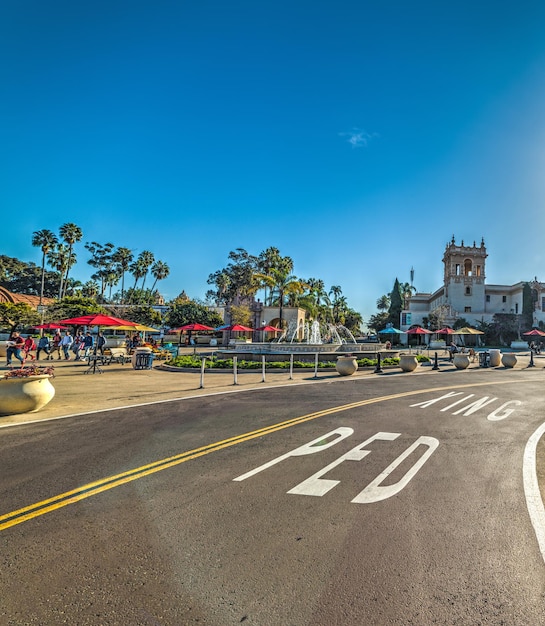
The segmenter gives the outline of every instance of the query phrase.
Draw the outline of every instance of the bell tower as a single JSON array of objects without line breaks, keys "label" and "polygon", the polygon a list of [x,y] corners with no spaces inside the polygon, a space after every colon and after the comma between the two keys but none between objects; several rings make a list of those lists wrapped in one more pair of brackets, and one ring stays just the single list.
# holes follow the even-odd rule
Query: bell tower
[{"label": "bell tower", "polygon": [[485,310],[485,264],[487,253],[483,237],[481,244],[477,247],[474,241],[472,246],[465,246],[463,239],[458,246],[453,235],[451,242],[447,244],[443,258],[444,268],[444,279],[445,301],[458,311],[460,316],[482,314]]}]

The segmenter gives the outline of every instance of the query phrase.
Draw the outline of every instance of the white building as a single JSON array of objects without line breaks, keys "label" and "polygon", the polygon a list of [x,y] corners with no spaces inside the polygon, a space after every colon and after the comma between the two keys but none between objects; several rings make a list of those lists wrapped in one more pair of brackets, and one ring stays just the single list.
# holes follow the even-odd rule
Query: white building
[{"label": "white building", "polygon": [[486,285],[486,264],[487,252],[483,239],[479,245],[466,246],[463,241],[457,246],[453,237],[446,247],[443,258],[444,268],[444,281],[442,286],[433,293],[416,293],[406,303],[407,309],[403,311],[400,322],[400,330],[406,330],[413,324],[423,325],[423,318],[429,318],[431,314],[438,317],[441,326],[452,326],[458,318],[464,318],[472,325],[479,321],[491,322],[494,314],[499,313],[521,314],[523,305],[523,289],[526,282],[530,285],[535,306],[533,323],[536,327],[540,321],[545,321],[545,284],[535,279],[531,281],[522,281],[510,286],[504,285]]}]

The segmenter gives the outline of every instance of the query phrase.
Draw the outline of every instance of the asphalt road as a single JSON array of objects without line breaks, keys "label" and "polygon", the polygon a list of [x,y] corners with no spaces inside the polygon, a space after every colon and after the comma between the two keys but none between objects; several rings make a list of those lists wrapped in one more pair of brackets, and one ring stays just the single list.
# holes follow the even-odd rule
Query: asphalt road
[{"label": "asphalt road", "polygon": [[527,508],[523,482],[523,458],[527,440],[543,421],[542,372],[504,372],[499,376],[486,371],[443,376],[385,376],[184,400],[15,427],[2,432],[0,537],[2,541],[0,623],[11,625],[35,624],[110,625],[186,624],[283,626],[477,624],[532,625],[545,623],[545,566]]}]

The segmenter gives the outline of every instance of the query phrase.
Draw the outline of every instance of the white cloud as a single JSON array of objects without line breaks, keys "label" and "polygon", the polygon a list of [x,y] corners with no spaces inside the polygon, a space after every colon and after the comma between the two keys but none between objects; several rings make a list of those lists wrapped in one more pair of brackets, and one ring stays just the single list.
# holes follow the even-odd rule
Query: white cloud
[{"label": "white cloud", "polygon": [[366,131],[356,128],[352,129],[352,131],[339,133],[340,136],[344,137],[348,137],[347,142],[354,148],[367,147],[371,139],[377,136],[376,132],[371,134]]}]

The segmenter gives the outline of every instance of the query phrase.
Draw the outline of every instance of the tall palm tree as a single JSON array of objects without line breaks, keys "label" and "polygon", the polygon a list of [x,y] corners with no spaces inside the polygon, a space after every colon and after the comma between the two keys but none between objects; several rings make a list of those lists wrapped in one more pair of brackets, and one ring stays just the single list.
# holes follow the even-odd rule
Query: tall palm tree
[{"label": "tall palm tree", "polygon": [[410,283],[406,282],[402,284],[401,283],[400,288],[403,299],[404,304],[404,308],[407,309],[408,307],[408,300],[412,297],[413,293],[416,293],[416,288]]},{"label": "tall palm tree", "polygon": [[[278,266],[282,257],[281,257],[279,249],[275,247],[268,247],[265,251],[261,252],[258,258],[257,268],[260,273],[269,276],[271,268]],[[267,305],[267,284],[264,282],[264,304]]]},{"label": "tall palm tree", "polygon": [[69,269],[76,263],[72,263],[73,251],[73,245],[81,240],[83,235],[81,228],[73,223],[65,223],[60,227],[59,232],[62,239],[68,246],[68,260],[66,268],[66,274],[64,280],[65,287],[64,288],[63,296],[65,295],[66,287],[68,280]]},{"label": "tall palm tree", "polygon": [[48,252],[47,257],[48,262],[53,268],[59,272],[59,291],[58,298],[62,299],[64,280],[64,276],[68,267],[68,247],[60,242],[55,247]]},{"label": "tall palm tree", "polygon": [[129,269],[135,279],[133,287],[133,291],[136,290],[138,281],[145,276],[146,272],[146,268],[139,256],[136,260],[131,263]]},{"label": "tall palm tree", "polygon": [[112,259],[117,265],[121,273],[121,304],[125,303],[124,302],[124,277],[126,272],[129,271],[130,265],[133,260],[134,256],[132,252],[129,248],[124,247],[120,247],[112,254]]},{"label": "tall palm tree", "polygon": [[39,304],[42,305],[44,288],[45,270],[45,263],[48,253],[57,245],[58,241],[56,235],[51,230],[43,229],[44,230],[34,231],[32,238],[32,246],[41,248],[42,254],[42,259],[41,284]]},{"label": "tall palm tree", "polygon": [[[295,275],[291,274],[290,262],[285,262],[278,268],[271,268],[269,277],[258,272],[255,277],[267,284],[277,296],[279,311],[279,324],[281,327],[283,320],[283,308],[286,297],[292,294],[301,294],[307,286],[305,282],[298,279]],[[289,257],[284,257],[290,260]]]},{"label": "tall palm tree", "polygon": [[153,293],[158,280],[162,280],[168,277],[170,273],[170,269],[166,262],[160,261],[156,261],[152,266],[150,271],[154,278],[155,279],[151,289],[151,293]]},{"label": "tall palm tree", "polygon": [[149,251],[143,251],[139,254],[138,259],[141,264],[142,269],[144,270],[142,286],[142,290],[144,290],[146,279],[149,271],[155,260],[153,253]]}]

